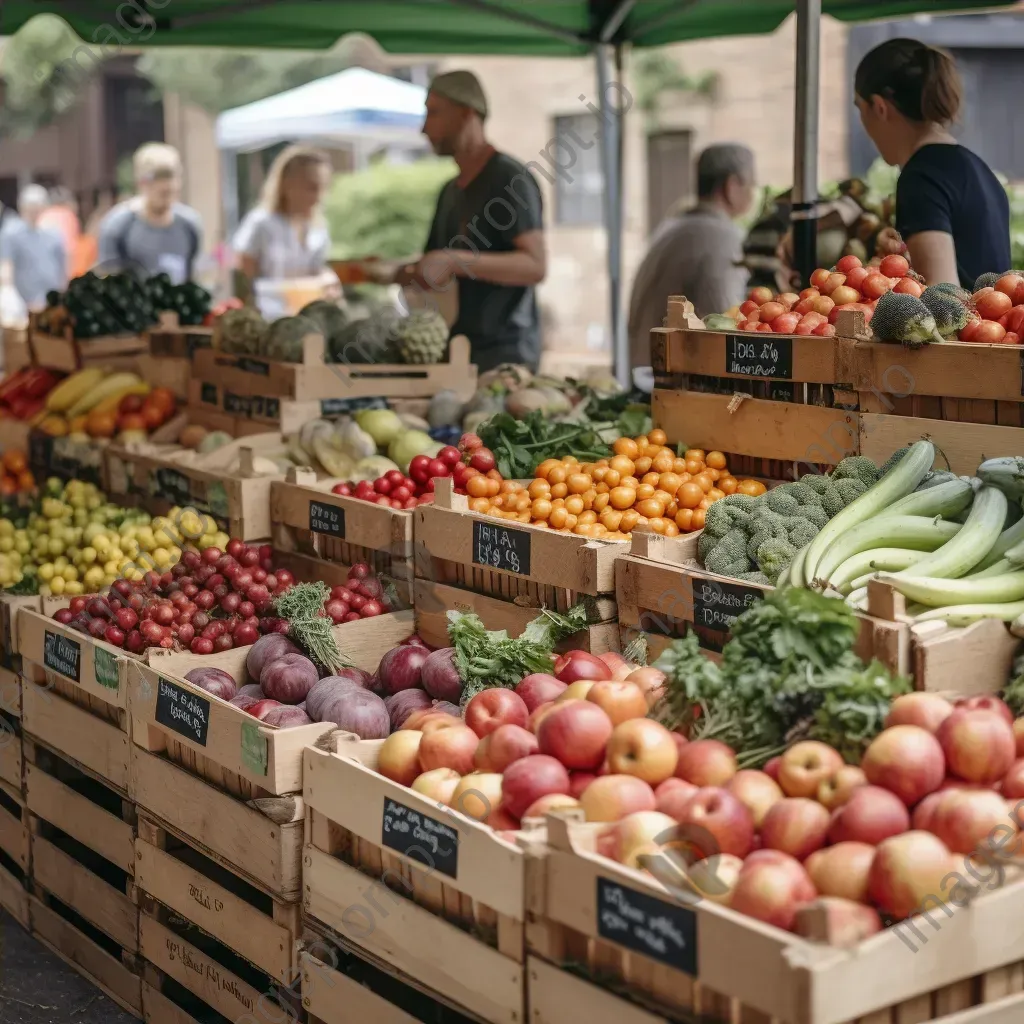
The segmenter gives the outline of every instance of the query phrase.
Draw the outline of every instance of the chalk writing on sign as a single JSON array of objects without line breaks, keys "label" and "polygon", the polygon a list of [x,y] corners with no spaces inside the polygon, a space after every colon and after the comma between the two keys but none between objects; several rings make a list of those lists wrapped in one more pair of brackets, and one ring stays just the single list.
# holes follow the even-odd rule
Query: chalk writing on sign
[{"label": "chalk writing on sign", "polygon": [[456,829],[421,812],[385,796],[382,819],[382,845],[398,852],[452,878],[457,878],[459,836]]}]

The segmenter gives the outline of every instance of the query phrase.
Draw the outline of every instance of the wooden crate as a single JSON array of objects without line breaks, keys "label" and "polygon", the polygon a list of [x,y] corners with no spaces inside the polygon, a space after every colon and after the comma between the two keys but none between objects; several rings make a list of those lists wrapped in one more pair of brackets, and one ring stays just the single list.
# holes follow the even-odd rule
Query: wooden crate
[{"label": "wooden crate", "polygon": [[[330,723],[317,723],[285,729],[262,724],[239,708],[213,696],[183,678],[196,667],[217,667],[227,672],[241,685],[251,682],[245,668],[248,646],[203,657],[184,652],[154,655],[149,666],[134,661],[128,670],[133,743],[152,754],[161,754],[186,771],[243,800],[296,793],[302,789],[302,750],[335,727]],[[344,654],[357,666],[373,672],[382,656],[412,631],[412,613],[394,613],[336,627],[335,635]],[[170,713],[171,706],[191,705],[192,714],[187,721]]]},{"label": "wooden crate", "polygon": [[38,429],[31,429],[28,440],[28,465],[39,481],[52,476],[65,480],[78,479],[103,489],[104,485],[104,453],[109,443],[106,439],[95,439],[81,440],[71,436],[53,437]]},{"label": "wooden crate", "polygon": [[651,331],[652,363],[656,384],[652,399],[652,419],[668,436],[668,443],[724,451],[732,473],[790,480],[810,469],[825,469],[858,450],[858,421],[846,379],[848,361],[844,353],[863,322],[844,313],[834,338],[744,332],[730,333],[705,329],[685,297],[669,297],[667,326]]},{"label": "wooden crate", "polygon": [[216,348],[195,352],[193,376],[197,382],[211,384],[238,398],[290,399],[302,402],[327,403],[328,410],[332,401],[366,397],[429,398],[441,390],[452,389],[467,401],[477,388],[477,369],[470,362],[469,340],[460,335],[450,341],[448,362],[428,365],[325,363],[323,337],[312,333],[304,339],[302,363],[286,363],[254,357],[230,355]]},{"label": "wooden crate", "polygon": [[[270,535],[270,476],[256,476],[251,467],[253,457],[280,450],[283,446],[281,435],[273,433],[239,439],[205,456],[199,456],[175,445],[111,445],[106,453],[105,470],[108,491],[155,515],[165,515],[174,507],[190,507],[212,516],[230,535],[247,541],[266,540]],[[225,469],[237,456],[241,462],[237,473],[228,474]]]},{"label": "wooden crate", "polygon": [[28,884],[31,849],[29,821],[20,782],[17,787],[12,786],[0,781],[0,907],[7,911],[25,928],[29,928],[28,901]]},{"label": "wooden crate", "polygon": [[[447,607],[473,604],[483,617],[488,628],[499,629],[518,623],[526,608],[525,625],[543,606],[562,613],[581,601],[590,605],[597,626],[614,622],[615,559],[628,550],[628,542],[594,540],[470,512],[466,496],[454,494],[450,479],[436,481],[435,501],[415,508],[413,529],[419,612],[431,634],[442,638],[441,602],[453,601]],[[582,638],[580,643],[616,646],[614,631],[602,630]],[[475,604],[480,594],[493,600]]]},{"label": "wooden crate", "polygon": [[[478,1020],[501,1024],[520,1024],[523,1020],[523,934],[529,854],[489,828],[378,775],[374,768],[381,741],[362,742],[336,732],[333,752],[308,747],[304,754],[304,797],[306,808],[306,840],[303,877],[305,914],[331,931],[343,934],[376,963],[389,964],[392,970]],[[411,815],[430,818],[434,834],[449,844],[444,856],[433,850],[439,863],[428,867],[422,850],[418,859],[401,852],[421,849],[407,827]],[[393,827],[401,818],[407,828]]]},{"label": "wooden crate", "polygon": [[[187,924],[185,939],[201,949],[205,944],[224,970],[242,976],[242,988],[249,986],[265,991],[273,984],[290,985],[297,974],[300,931],[299,904],[272,896],[220,862],[210,858],[198,842],[170,832],[141,811],[135,848],[137,889],[145,896],[141,938],[143,958],[201,997],[210,990],[196,990],[169,966],[172,959],[160,954],[159,949],[169,952],[163,928],[175,923],[166,910]],[[201,932],[216,941],[207,945],[197,932]],[[157,933],[147,937],[147,926]],[[196,979],[205,985],[211,978]],[[252,1013],[255,1006],[243,1007]]]},{"label": "wooden crate", "polygon": [[671,538],[639,529],[633,531],[630,553],[616,562],[616,594],[620,625],[629,639],[641,631],[650,637],[669,640],[695,632],[704,651],[719,653],[729,637],[729,625],[734,618],[772,588],[713,574],[699,567],[697,559],[697,533]]},{"label": "wooden crate", "polygon": [[668,889],[650,875],[606,859],[594,851],[599,826],[552,817],[547,820],[548,845],[539,864],[541,877],[531,889],[526,941],[530,951],[528,993],[534,1021],[563,1021],[568,1008],[598,1023],[654,1024],[667,1018],[750,1024],[891,1024],[908,1021],[948,1024],[1010,1024],[1024,1012],[1024,945],[1006,936],[1024,906],[1024,884],[1015,873],[1001,889],[980,895],[968,908],[949,908],[950,915],[919,917],[846,950],[811,942],[711,903]]},{"label": "wooden crate", "polygon": [[38,595],[14,595],[0,592],[0,667],[17,672],[21,670],[21,663],[18,632],[18,613],[21,608],[37,611],[49,616],[58,609],[69,605],[70,597],[42,597]]},{"label": "wooden crate", "polygon": [[159,357],[184,359],[191,362],[198,350],[211,348],[215,329],[212,325],[181,325],[178,314],[170,311],[159,312],[159,322],[146,332],[151,355]]},{"label": "wooden crate", "polygon": [[131,774],[132,796],[138,807],[138,812],[276,901],[288,903],[298,900],[301,889],[302,803],[297,796],[266,797],[244,802],[213,786],[166,759],[133,746],[131,750]]},{"label": "wooden crate", "polygon": [[301,552],[343,567],[346,572],[355,563],[366,563],[377,573],[383,573],[394,581],[399,599],[406,605],[412,604],[413,556],[413,514],[411,510],[395,510],[357,499],[331,493],[332,480],[318,482],[314,473],[308,470],[292,470],[284,482],[276,481],[272,484],[270,496],[271,537],[276,549],[288,552]]},{"label": "wooden crate", "polygon": [[39,329],[37,316],[33,313],[30,318],[27,340],[32,364],[71,373],[88,366],[102,365],[113,370],[135,370],[135,357],[148,351],[147,335],[127,334],[104,336],[87,339],[75,339],[70,325],[62,335],[54,335]]},{"label": "wooden crate", "polygon": [[7,669],[0,669],[0,781],[17,792],[21,793],[23,781],[22,760],[22,731],[21,726],[22,704],[22,684],[20,676]]},{"label": "wooden crate", "polygon": [[331,408],[334,400],[319,401],[286,399],[271,396],[239,394],[226,385],[209,381],[200,381],[191,376],[188,388],[188,402],[191,421],[212,429],[224,429],[238,437],[273,431],[289,434],[296,433],[307,421],[339,414]]}]

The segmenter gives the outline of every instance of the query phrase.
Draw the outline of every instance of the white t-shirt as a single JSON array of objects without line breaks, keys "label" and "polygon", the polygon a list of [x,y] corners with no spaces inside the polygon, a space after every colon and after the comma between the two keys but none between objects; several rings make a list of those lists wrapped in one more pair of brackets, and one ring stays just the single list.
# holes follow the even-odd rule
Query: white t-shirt
[{"label": "white t-shirt", "polygon": [[257,278],[282,279],[315,276],[324,269],[330,246],[330,237],[325,224],[316,222],[309,225],[302,240],[291,221],[283,215],[257,207],[248,213],[237,230],[233,242],[235,252],[257,260]]}]

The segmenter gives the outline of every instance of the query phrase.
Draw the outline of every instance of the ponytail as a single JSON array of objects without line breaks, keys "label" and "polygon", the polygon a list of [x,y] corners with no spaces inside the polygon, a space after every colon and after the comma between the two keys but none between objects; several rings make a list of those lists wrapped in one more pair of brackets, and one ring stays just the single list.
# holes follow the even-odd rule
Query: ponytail
[{"label": "ponytail", "polygon": [[915,122],[929,122],[947,126],[957,118],[962,100],[962,84],[954,61],[948,53],[911,39],[897,38],[881,44],[873,49],[861,60],[855,75],[855,92],[864,101],[877,94],[890,101],[902,115]]}]

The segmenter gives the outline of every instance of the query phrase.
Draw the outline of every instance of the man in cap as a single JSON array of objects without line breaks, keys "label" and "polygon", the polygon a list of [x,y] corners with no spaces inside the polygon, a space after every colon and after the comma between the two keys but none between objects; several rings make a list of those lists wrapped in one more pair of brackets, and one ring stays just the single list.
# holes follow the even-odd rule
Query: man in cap
[{"label": "man in cap", "polygon": [[750,149],[740,144],[717,144],[706,148],[697,159],[698,202],[691,210],[668,217],[655,231],[633,284],[628,324],[631,366],[650,366],[650,330],[663,324],[669,295],[685,295],[693,304],[698,316],[722,313],[743,300],[748,274],[742,265],[744,233],[734,221],[750,210],[754,197],[754,157]]},{"label": "man in cap", "polygon": [[451,332],[469,337],[473,360],[482,372],[504,362],[523,363],[536,371],[540,358],[541,344],[535,287],[546,275],[542,199],[536,180],[522,163],[497,151],[486,141],[484,123],[488,113],[487,101],[478,79],[470,71],[454,71],[436,76],[428,91],[423,132],[438,155],[453,157],[461,173],[442,188],[422,258],[400,269],[395,280],[401,284],[416,283],[427,291],[447,291],[453,277],[458,279],[458,315]]}]

